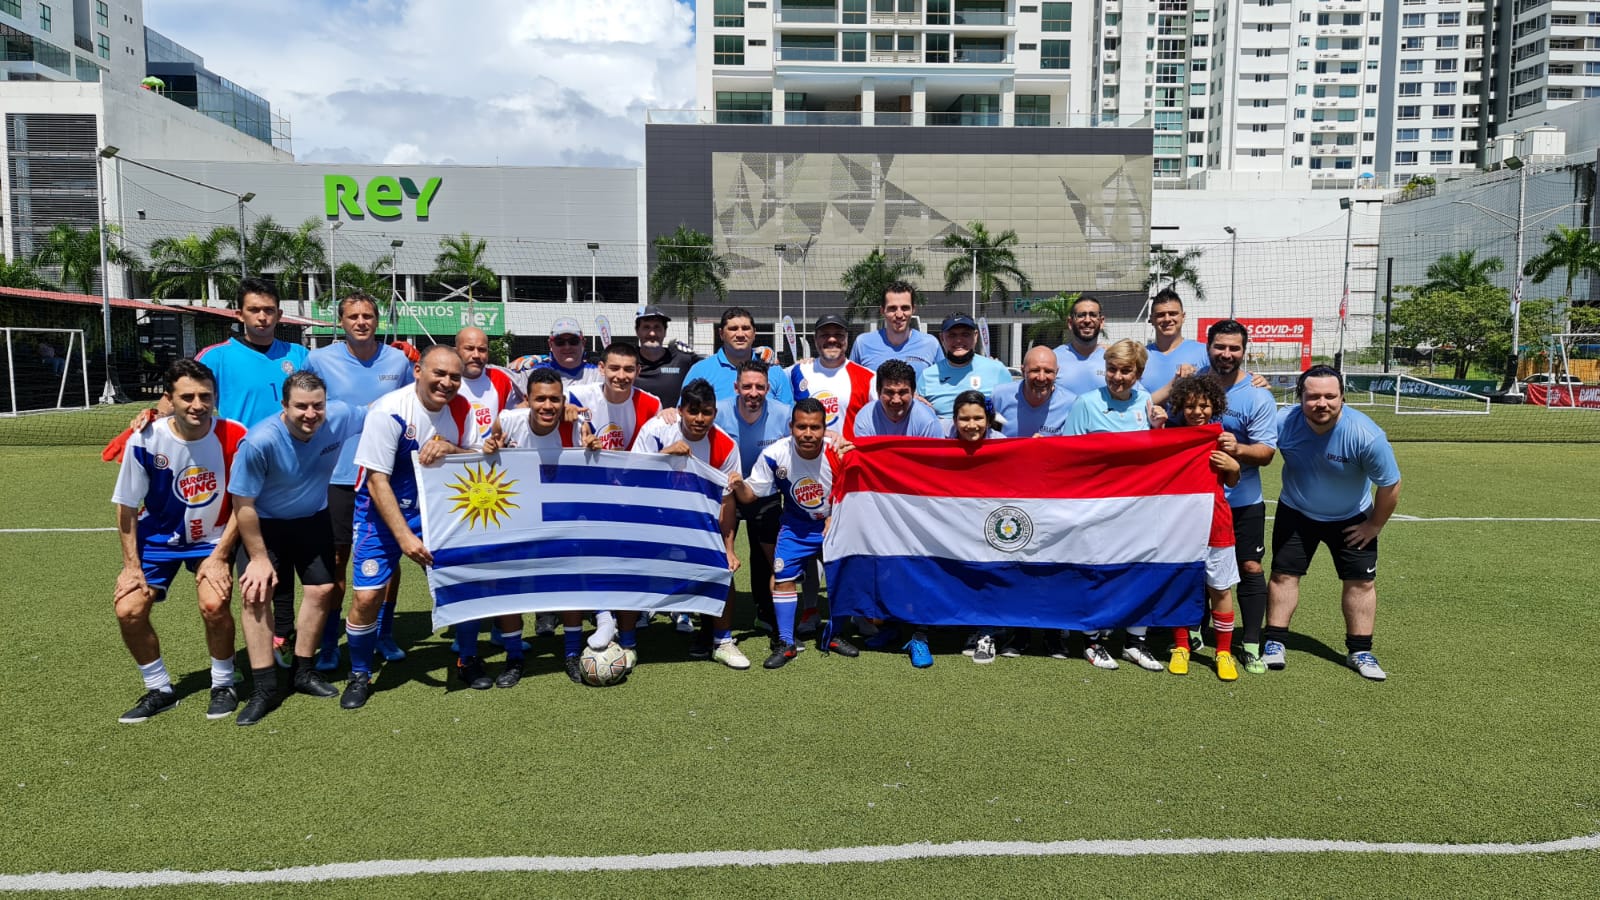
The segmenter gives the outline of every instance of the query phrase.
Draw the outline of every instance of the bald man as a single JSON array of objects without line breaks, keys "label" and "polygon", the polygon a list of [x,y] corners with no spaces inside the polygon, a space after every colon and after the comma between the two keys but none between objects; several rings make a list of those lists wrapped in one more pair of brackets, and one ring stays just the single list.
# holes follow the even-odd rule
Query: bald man
[{"label": "bald man", "polygon": [[1000,431],[1008,438],[1064,435],[1067,416],[1076,398],[1075,394],[1057,383],[1058,363],[1054,350],[1044,346],[1037,346],[1028,351],[1023,360],[1023,380],[997,386],[991,397],[996,415],[1002,419]]},{"label": "bald man", "polygon": [[471,405],[471,417],[464,447],[478,448],[488,436],[501,411],[518,407],[524,400],[509,370],[489,364],[489,339],[484,331],[474,326],[460,329],[455,338],[455,348],[463,367],[460,395]]}]

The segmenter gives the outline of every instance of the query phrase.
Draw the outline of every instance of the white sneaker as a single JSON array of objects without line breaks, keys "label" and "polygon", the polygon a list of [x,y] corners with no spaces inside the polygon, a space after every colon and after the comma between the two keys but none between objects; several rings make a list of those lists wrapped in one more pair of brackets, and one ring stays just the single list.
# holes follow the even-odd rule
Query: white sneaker
[{"label": "white sneaker", "polygon": [[1267,640],[1262,645],[1262,652],[1260,658],[1267,668],[1273,670],[1283,670],[1286,666],[1286,654],[1285,645],[1281,642],[1273,640]]},{"label": "white sneaker", "polygon": [[605,649],[614,641],[617,630],[615,617],[610,611],[599,611],[595,615],[596,629],[588,639],[588,646],[597,652]]},{"label": "white sneaker", "polygon": [[1084,654],[1085,659],[1092,663],[1095,667],[1108,670],[1115,670],[1119,668],[1119,664],[1100,643],[1091,643],[1085,647]]},{"label": "white sneaker", "polygon": [[1124,648],[1121,655],[1125,659],[1148,671],[1163,671],[1165,667],[1146,647],[1142,642],[1130,642]]},{"label": "white sneaker", "polygon": [[1347,660],[1348,664],[1362,676],[1368,679],[1378,681],[1386,680],[1386,673],[1380,666],[1374,654],[1369,651],[1349,653]]},{"label": "white sneaker", "polygon": [[983,634],[978,636],[972,656],[973,662],[977,664],[986,664],[991,663],[995,660],[996,654],[995,640],[990,634]]},{"label": "white sneaker", "polygon": [[676,631],[681,633],[692,634],[695,630],[695,626],[692,615],[688,613],[680,612],[673,614],[673,618]]},{"label": "white sneaker", "polygon": [[981,639],[986,636],[982,632],[974,631],[967,638],[963,646],[962,655],[969,657],[974,657],[976,649]]},{"label": "white sneaker", "polygon": [[713,650],[712,659],[736,670],[745,670],[750,668],[751,662],[740,649],[735,641],[730,640],[717,645]]}]

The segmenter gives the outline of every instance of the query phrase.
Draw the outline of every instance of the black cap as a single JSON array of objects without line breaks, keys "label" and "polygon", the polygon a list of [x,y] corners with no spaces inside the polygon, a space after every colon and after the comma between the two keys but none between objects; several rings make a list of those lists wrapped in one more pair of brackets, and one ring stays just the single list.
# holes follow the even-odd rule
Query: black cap
[{"label": "black cap", "polygon": [[660,318],[666,322],[670,322],[671,318],[666,314],[657,306],[646,306],[639,310],[635,317],[635,322],[648,318]]},{"label": "black cap", "polygon": [[971,316],[965,313],[951,313],[944,319],[941,327],[941,331],[947,331],[954,327],[965,326],[976,330],[977,324]]},{"label": "black cap", "polygon": [[825,314],[817,319],[814,324],[812,329],[813,335],[824,326],[833,325],[849,330],[848,323],[841,316],[834,314]]}]

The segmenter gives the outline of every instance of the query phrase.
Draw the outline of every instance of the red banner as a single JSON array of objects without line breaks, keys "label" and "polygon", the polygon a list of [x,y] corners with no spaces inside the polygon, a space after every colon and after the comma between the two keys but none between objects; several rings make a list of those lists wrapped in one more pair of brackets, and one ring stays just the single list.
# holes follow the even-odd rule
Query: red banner
[{"label": "red banner", "polygon": [[[1250,343],[1284,343],[1299,344],[1301,351],[1301,371],[1311,367],[1312,351],[1312,318],[1243,318],[1239,320],[1250,333]],[[1204,341],[1210,326],[1221,319],[1213,318],[1203,318],[1198,321],[1198,339]]]},{"label": "red banner", "polygon": [[1525,389],[1528,403],[1537,405],[1575,408],[1600,409],[1600,386],[1590,385],[1562,386],[1553,386],[1542,384],[1526,384]]}]

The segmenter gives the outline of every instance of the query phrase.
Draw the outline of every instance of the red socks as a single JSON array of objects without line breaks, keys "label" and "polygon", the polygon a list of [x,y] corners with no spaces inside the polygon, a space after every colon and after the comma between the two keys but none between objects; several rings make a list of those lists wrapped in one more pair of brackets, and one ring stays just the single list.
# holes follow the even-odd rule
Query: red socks
[{"label": "red socks", "polygon": [[1215,638],[1218,652],[1231,652],[1231,645],[1235,622],[1235,612],[1221,613],[1213,611],[1211,617],[1215,633]]}]

